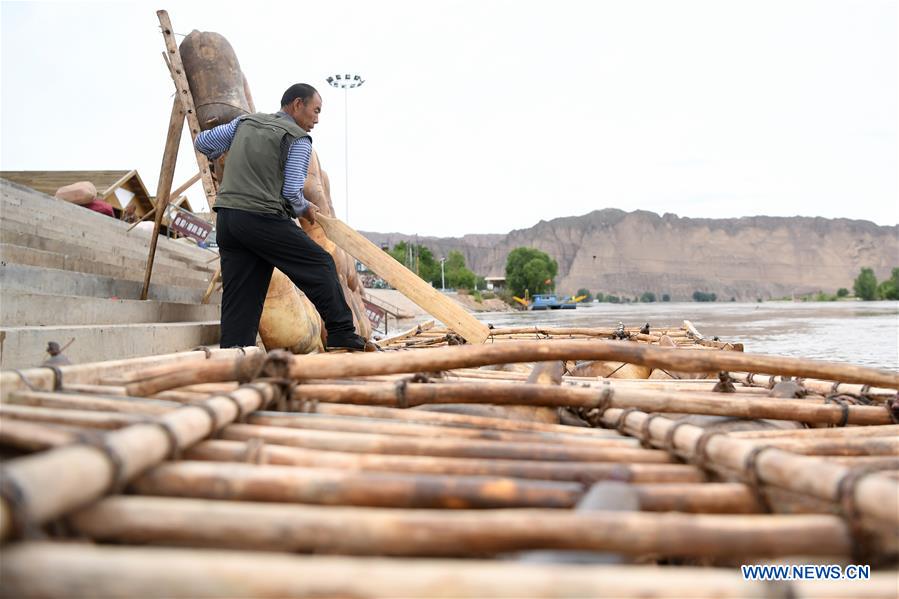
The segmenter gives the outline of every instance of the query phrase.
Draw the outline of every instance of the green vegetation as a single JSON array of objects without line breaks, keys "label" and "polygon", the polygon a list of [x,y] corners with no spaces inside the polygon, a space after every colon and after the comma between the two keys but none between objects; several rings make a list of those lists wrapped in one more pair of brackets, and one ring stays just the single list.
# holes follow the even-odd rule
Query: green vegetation
[{"label": "green vegetation", "polygon": [[671,298],[669,294],[665,293],[666,294],[662,294],[661,301],[664,302],[670,302],[671,300]]},{"label": "green vegetation", "polygon": [[515,295],[522,297],[527,289],[531,295],[551,291],[554,287],[554,279],[558,271],[558,263],[545,253],[537,249],[525,247],[520,247],[513,250],[508,256],[505,272],[507,286]]},{"label": "green vegetation", "polygon": [[885,280],[878,285],[877,291],[880,298],[886,300],[899,300],[899,268],[893,268],[889,279]]},{"label": "green vegetation", "polygon": [[[868,301],[877,300],[899,300],[899,268],[892,269],[890,278],[878,283],[872,268],[863,267],[853,283],[853,289],[856,297],[862,300]],[[838,290],[838,296],[843,297],[839,294],[844,289]]]},{"label": "green vegetation", "polygon": [[844,298],[849,296],[849,290],[846,288],[839,288],[836,294],[838,298]]},{"label": "green vegetation", "polygon": [[856,296],[862,300],[869,301],[876,299],[878,287],[875,274],[871,268],[862,268],[859,275],[854,281],[853,288]]},{"label": "green vegetation", "polygon": [[656,297],[654,293],[650,292],[645,292],[640,296],[639,301],[646,303],[651,303],[656,301]]},{"label": "green vegetation", "polygon": [[589,290],[585,288],[581,288],[576,291],[575,297],[586,296],[581,302],[588,303],[593,301],[593,297]]},{"label": "green vegetation", "polygon": [[389,252],[392,257],[423,279],[439,288],[441,283],[440,272],[440,265],[439,261],[435,259],[430,249],[422,245],[407,244],[404,240],[393,247]]},{"label": "green vegetation", "polygon": [[715,302],[717,298],[716,293],[710,293],[702,292],[697,290],[693,293],[692,297],[694,301],[699,302]]},{"label": "green vegetation", "polygon": [[[458,251],[450,251],[444,265],[445,280],[447,287],[458,289],[471,289],[476,288],[477,277],[473,272],[466,267],[464,256]],[[439,263],[438,265],[438,278],[439,276]]]},{"label": "green vegetation", "polygon": [[[389,252],[392,257],[435,287],[440,288],[442,284],[441,269],[440,261],[435,258],[431,250],[427,246],[411,244],[402,241],[393,247]],[[483,282],[483,278],[479,278],[470,270],[466,267],[464,256],[459,251],[451,251],[445,261],[443,271],[447,288],[464,289],[475,289],[487,286]],[[483,284],[478,285],[479,279]]]}]

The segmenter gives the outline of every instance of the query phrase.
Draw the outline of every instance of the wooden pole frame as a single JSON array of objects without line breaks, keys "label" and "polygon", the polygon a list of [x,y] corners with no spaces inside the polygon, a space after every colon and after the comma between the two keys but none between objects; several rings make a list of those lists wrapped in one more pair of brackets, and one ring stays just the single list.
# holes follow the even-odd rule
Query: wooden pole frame
[{"label": "wooden pole frame", "polygon": [[[170,197],[171,187],[183,126],[186,119],[190,133],[192,146],[201,130],[197,117],[194,103],[168,13],[160,9],[157,13],[166,48],[163,57],[169,70],[176,92],[161,169],[156,199],[154,229],[151,240],[141,297],[142,301],[147,299],[161,221]],[[202,182],[207,201],[210,208],[214,206],[217,190],[217,186],[212,176],[208,159],[199,150],[193,149],[199,170],[199,178]],[[196,180],[192,179],[191,184]]]}]

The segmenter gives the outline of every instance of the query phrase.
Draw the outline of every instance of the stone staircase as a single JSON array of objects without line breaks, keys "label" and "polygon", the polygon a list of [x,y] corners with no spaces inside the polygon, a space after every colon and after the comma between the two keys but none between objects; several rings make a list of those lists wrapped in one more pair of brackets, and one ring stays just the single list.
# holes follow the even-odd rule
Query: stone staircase
[{"label": "stone staircase", "polygon": [[201,345],[215,345],[219,338],[220,294],[215,292],[207,305],[200,303],[217,265],[213,252],[161,237],[158,243],[148,301],[140,298],[151,233],[138,228],[129,232],[126,224],[5,180],[0,180],[0,369],[38,366],[47,356],[44,351],[49,340],[64,345],[75,339],[64,354],[74,363],[123,358],[180,351]]}]

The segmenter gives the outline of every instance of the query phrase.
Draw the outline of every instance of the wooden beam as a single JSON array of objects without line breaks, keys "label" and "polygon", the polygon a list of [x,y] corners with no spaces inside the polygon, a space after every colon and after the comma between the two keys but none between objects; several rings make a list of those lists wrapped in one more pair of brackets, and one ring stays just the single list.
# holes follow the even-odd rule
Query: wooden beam
[{"label": "wooden beam", "polygon": [[201,173],[198,172],[169,195],[173,197],[177,198],[183,194],[186,190],[194,184],[201,179]]},{"label": "wooden beam", "polygon": [[[184,69],[169,17],[167,11],[160,9],[157,13],[166,47],[166,61],[176,88],[177,95],[183,106],[191,136],[192,144],[201,130],[198,120],[193,99]],[[207,157],[194,148],[195,154],[208,204],[211,209],[214,205],[217,191],[217,187],[212,177]]]},{"label": "wooden beam", "polygon": [[150,241],[149,252],[141,296],[141,300],[147,300],[148,292],[159,234],[165,209],[168,202],[184,123],[184,114],[180,100],[176,97],[173,104],[157,189],[156,200],[154,229]]},{"label": "wooden beam", "polygon": [[[102,193],[98,191],[98,195],[105,201],[108,196],[114,193],[115,189],[119,187],[129,180],[129,179],[136,174],[136,170],[131,170],[123,176],[113,183],[106,189]],[[124,210],[125,206],[122,207]]]},{"label": "wooden beam", "polygon": [[212,294],[214,292],[216,285],[219,281],[221,277],[221,266],[219,266],[214,273],[206,290],[202,299],[201,304],[208,304]]},{"label": "wooden beam", "polygon": [[315,215],[316,222],[322,226],[329,239],[362,263],[430,314],[443,322],[451,329],[463,337],[470,343],[479,344],[485,342],[489,335],[489,329],[485,324],[479,321],[460,305],[436,290],[385,252],[356,231],[338,219],[326,216],[320,212]]},{"label": "wooden beam", "polygon": [[[168,195],[170,196],[168,197],[177,198],[182,195],[184,191],[202,178],[199,172]],[[156,208],[155,206],[145,214],[136,222],[131,225],[127,231],[129,232],[139,225],[143,221],[147,220],[156,213]]]}]

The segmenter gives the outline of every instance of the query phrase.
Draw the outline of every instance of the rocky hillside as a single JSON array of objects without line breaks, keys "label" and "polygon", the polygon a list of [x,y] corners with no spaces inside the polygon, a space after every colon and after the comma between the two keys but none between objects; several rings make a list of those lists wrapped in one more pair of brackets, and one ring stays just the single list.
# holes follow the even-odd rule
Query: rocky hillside
[{"label": "rocky hillside", "polygon": [[722,299],[751,300],[820,291],[834,292],[838,287],[850,287],[861,266],[872,266],[879,279],[888,276],[891,268],[899,266],[899,226],[880,226],[861,220],[763,216],[734,219],[691,219],[669,214],[662,216],[646,211],[625,212],[617,209],[603,209],[581,216],[542,221],[530,228],[504,234],[470,235],[459,238],[418,237],[396,233],[365,233],[375,244],[391,246],[403,240],[415,240],[431,249],[438,258],[455,249],[463,253],[470,268],[482,276],[503,276],[507,254],[516,247],[531,246],[546,252],[558,261],[557,291],[569,293],[583,287],[595,292],[632,296],[648,291],[670,295],[674,301],[690,299],[694,291],[714,292]]}]

